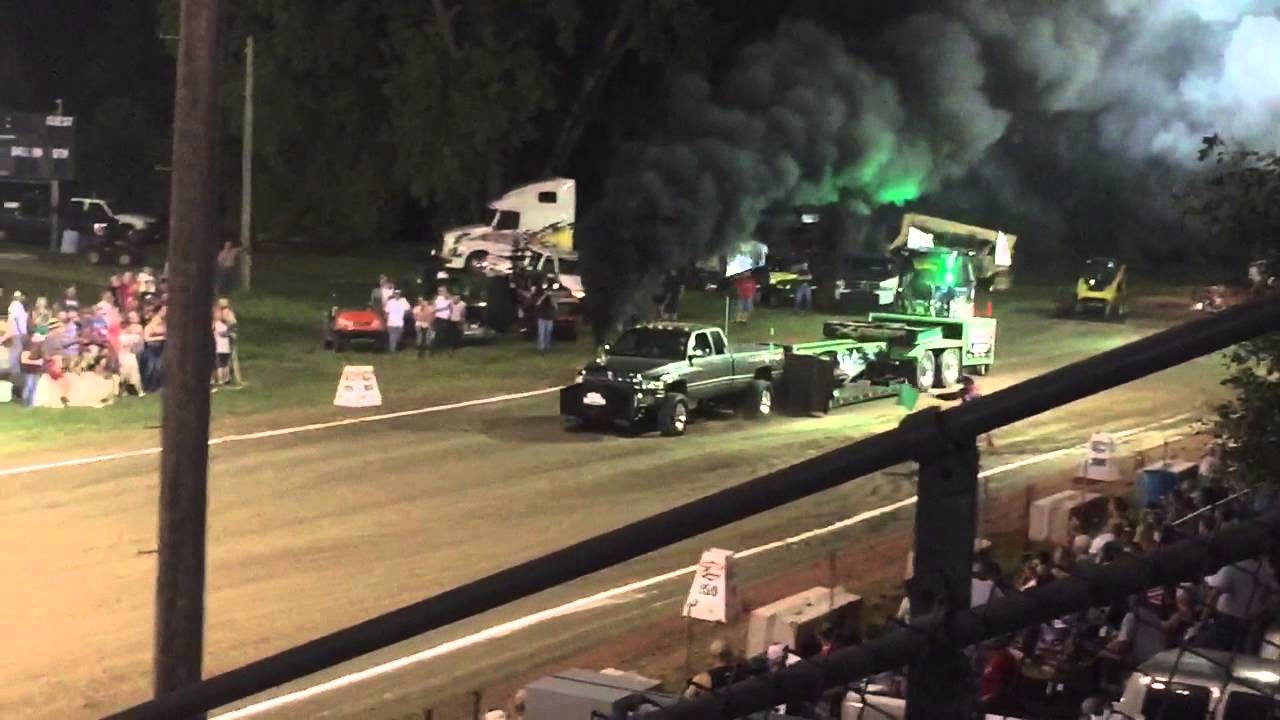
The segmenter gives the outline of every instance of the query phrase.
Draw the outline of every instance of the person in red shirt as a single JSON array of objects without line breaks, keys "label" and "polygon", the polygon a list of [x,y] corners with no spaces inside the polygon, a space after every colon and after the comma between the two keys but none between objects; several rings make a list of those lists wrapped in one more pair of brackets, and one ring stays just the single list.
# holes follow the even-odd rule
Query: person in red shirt
[{"label": "person in red shirt", "polygon": [[750,272],[739,275],[733,282],[738,299],[738,310],[737,323],[745,323],[749,321],[758,287],[754,276]]},{"label": "person in red shirt", "polygon": [[988,646],[988,653],[981,676],[979,698],[983,711],[988,714],[1009,714],[1013,709],[1015,698],[1015,681],[1019,674],[1018,660],[1009,647],[1009,637],[993,639]]}]

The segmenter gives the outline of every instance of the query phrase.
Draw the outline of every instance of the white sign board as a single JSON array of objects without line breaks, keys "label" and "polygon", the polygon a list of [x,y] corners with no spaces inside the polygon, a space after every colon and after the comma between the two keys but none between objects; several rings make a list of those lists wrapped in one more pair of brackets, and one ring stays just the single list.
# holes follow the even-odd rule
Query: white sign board
[{"label": "white sign board", "polygon": [[698,565],[688,597],[682,612],[683,616],[710,622],[729,623],[736,619],[738,609],[736,583],[732,575],[732,563],[734,554],[732,551],[713,548],[704,552]]},{"label": "white sign board", "polygon": [[1007,236],[1002,232],[997,232],[994,253],[994,261],[997,267],[1012,267],[1012,250]]},{"label": "white sign board", "polygon": [[907,248],[913,250],[924,250],[934,248],[934,236],[919,229],[913,226],[909,226],[907,234]]},{"label": "white sign board", "polygon": [[382,405],[382,399],[373,366],[345,366],[339,382],[334,401],[334,406],[354,408],[376,407]]},{"label": "white sign board", "polygon": [[1094,433],[1090,440],[1081,476],[1087,480],[1114,482],[1120,480],[1120,473],[1115,457],[1116,443],[1114,437],[1108,433]]}]

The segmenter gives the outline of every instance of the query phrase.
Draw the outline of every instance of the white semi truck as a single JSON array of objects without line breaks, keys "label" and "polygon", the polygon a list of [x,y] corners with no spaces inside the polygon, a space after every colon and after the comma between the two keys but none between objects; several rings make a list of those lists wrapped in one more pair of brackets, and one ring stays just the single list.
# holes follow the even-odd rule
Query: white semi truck
[{"label": "white semi truck", "polygon": [[513,189],[491,203],[492,216],[487,224],[458,227],[446,231],[442,238],[441,255],[448,267],[461,269],[470,266],[482,266],[490,257],[509,258],[519,240],[530,241],[551,246],[565,252],[573,251],[573,230],[576,212],[576,185],[574,179],[552,178]]}]

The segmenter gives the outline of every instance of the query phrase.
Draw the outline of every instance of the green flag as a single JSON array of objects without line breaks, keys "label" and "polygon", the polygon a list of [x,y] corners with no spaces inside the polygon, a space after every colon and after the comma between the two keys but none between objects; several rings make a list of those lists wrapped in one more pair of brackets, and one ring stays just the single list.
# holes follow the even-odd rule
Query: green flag
[{"label": "green flag", "polygon": [[918,390],[909,383],[904,382],[899,385],[898,403],[909,411],[913,411],[917,404],[920,394]]}]

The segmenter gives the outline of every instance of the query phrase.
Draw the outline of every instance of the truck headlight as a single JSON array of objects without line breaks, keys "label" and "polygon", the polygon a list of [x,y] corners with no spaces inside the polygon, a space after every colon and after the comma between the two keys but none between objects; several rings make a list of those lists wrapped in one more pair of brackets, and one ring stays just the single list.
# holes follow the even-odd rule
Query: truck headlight
[{"label": "truck headlight", "polygon": [[583,383],[585,378],[585,374],[583,371],[579,371],[574,379],[574,383],[579,384]]}]

